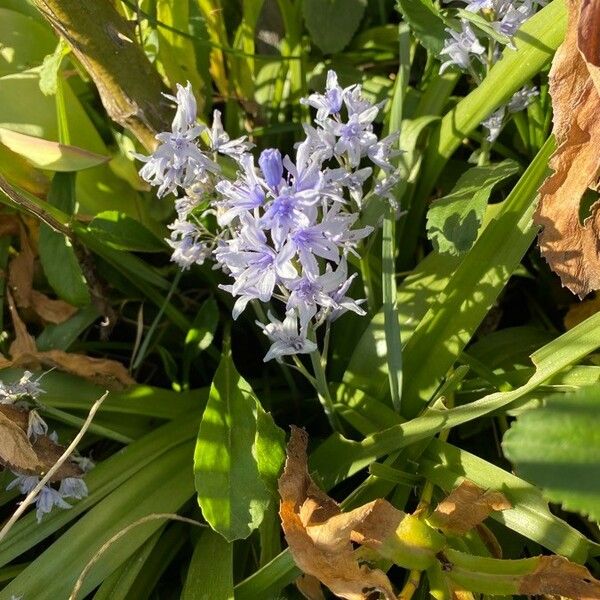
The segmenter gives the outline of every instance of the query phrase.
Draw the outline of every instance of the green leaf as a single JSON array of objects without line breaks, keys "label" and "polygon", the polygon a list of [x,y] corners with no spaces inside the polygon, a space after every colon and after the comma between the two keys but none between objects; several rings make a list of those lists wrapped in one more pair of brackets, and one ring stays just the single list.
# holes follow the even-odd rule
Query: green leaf
[{"label": "green leaf", "polygon": [[[90,302],[90,295],[80,266],[71,242],[64,235],[53,230],[45,224],[41,224],[39,238],[39,253],[42,266],[48,282],[59,297],[75,306],[87,306]],[[73,175],[57,173],[53,179],[48,199],[50,203],[68,214],[72,212],[74,204],[74,191],[75,181]]]},{"label": "green leaf", "polygon": [[116,249],[137,252],[164,252],[167,248],[164,242],[137,220],[121,212],[112,210],[101,212],[88,224],[88,230],[109,246]]},{"label": "green leaf", "polygon": [[207,349],[211,344],[214,338],[214,334],[219,321],[219,316],[218,305],[212,295],[203,302],[198,311],[191,327],[185,339],[184,360],[190,361],[200,352]]},{"label": "green leaf", "polygon": [[34,166],[41,169],[56,171],[78,171],[102,164],[110,160],[109,156],[102,155],[74,146],[48,140],[24,134],[4,128],[0,128],[0,142],[14,152],[24,157]]},{"label": "green leaf", "polygon": [[431,0],[398,0],[398,7],[404,19],[410,26],[416,38],[421,42],[423,46],[433,54],[437,56],[444,46],[444,40],[447,36],[445,29],[445,24],[438,10]]},{"label": "green leaf", "polygon": [[234,596],[233,577],[233,544],[225,540],[218,534],[210,530],[204,530],[201,534],[193,553],[182,593],[181,600],[233,600]]},{"label": "green leaf", "polygon": [[328,488],[351,476],[381,457],[394,452],[415,442],[432,437],[439,431],[445,430],[506,408],[532,391],[567,367],[578,362],[600,346],[600,314],[599,312],[530,355],[536,369],[534,374],[524,385],[507,392],[496,392],[465,405],[450,409],[428,408],[421,416],[370,435],[360,442],[353,441],[336,434],[327,439],[310,457],[311,467],[318,471],[324,485]]},{"label": "green leaf", "polygon": [[226,347],[212,383],[208,402],[201,421],[194,457],[194,469],[198,501],[204,516],[213,529],[230,541],[245,538],[260,525],[265,512],[274,496],[276,476],[283,463],[283,434],[275,425],[270,416],[263,411],[249,384],[236,371],[230,348]]},{"label": "green leaf", "polygon": [[351,40],[361,21],[367,4],[366,0],[303,0],[303,14],[305,23],[313,41],[325,53],[334,53],[343,50]]},{"label": "green leaf", "polygon": [[552,502],[559,503],[567,510],[578,512],[600,522],[600,427],[600,386],[595,385],[567,394],[555,394],[546,398],[542,407],[524,412],[505,435],[502,446],[507,457],[515,466],[520,476],[543,489],[544,496]]},{"label": "green leaf", "polygon": [[88,327],[98,319],[99,315],[97,308],[91,304],[80,310],[67,320],[59,324],[51,324],[46,326],[36,340],[36,345],[39,351],[45,351],[54,349],[67,350]]},{"label": "green leaf", "polygon": [[550,139],[537,155],[503,204],[501,211],[487,226],[469,253],[465,256],[436,302],[428,311],[407,343],[405,349],[405,392],[404,400],[408,417],[417,414],[468,343],[505,286],[535,237],[536,231],[532,219],[537,191],[547,172],[547,162],[554,146]]},{"label": "green leaf", "polygon": [[40,89],[44,95],[53,95],[57,93],[57,87],[60,67],[63,59],[70,51],[70,49],[64,38],[61,37],[55,51],[44,58],[40,72],[40,79],[39,81]]},{"label": "green leaf", "polygon": [[473,167],[463,174],[449,194],[433,203],[427,214],[427,228],[428,236],[434,247],[438,252],[459,255],[468,251],[474,244],[482,227],[483,219],[489,198],[495,185],[517,173],[519,169],[519,165],[510,159],[494,165]]},{"label": "green leaf", "polygon": [[0,76],[20,72],[39,65],[45,56],[52,51],[55,44],[55,38],[49,28],[42,25],[33,18],[2,7],[0,11],[0,38],[2,42],[2,50],[0,54]]}]

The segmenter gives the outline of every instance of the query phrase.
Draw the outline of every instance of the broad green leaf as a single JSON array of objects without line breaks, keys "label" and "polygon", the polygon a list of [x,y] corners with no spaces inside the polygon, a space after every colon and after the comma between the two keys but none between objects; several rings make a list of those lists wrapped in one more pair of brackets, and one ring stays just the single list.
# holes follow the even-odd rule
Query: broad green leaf
[{"label": "broad green leaf", "polygon": [[207,529],[202,532],[195,546],[184,585],[181,600],[234,600],[233,574],[233,544],[211,530]]},{"label": "broad green leaf", "polygon": [[334,53],[343,50],[351,40],[361,21],[367,4],[366,0],[303,0],[303,14],[305,23],[313,41],[325,53]]},{"label": "broad green leaf", "polygon": [[502,446],[507,458],[514,464],[517,471],[523,478],[541,488],[546,498],[555,503],[559,503],[567,510],[579,512],[600,523],[600,402],[600,385],[583,388],[573,393],[552,395],[545,399],[542,407],[523,412],[505,435]]},{"label": "broad green leaf", "polygon": [[0,49],[0,76],[20,72],[40,65],[45,56],[53,51],[56,40],[50,29],[42,25],[31,17],[5,8],[0,8],[0,38],[2,42]]},{"label": "broad green leaf", "polygon": [[212,528],[229,541],[248,537],[261,523],[265,511],[274,497],[274,480],[283,462],[283,434],[277,429],[270,416],[263,411],[249,384],[236,371],[230,348],[226,347],[212,383],[208,401],[201,422],[194,457],[194,470],[199,503],[205,518]]},{"label": "broad green leaf", "polygon": [[[87,306],[90,302],[90,294],[77,257],[71,243],[64,235],[53,230],[45,224],[41,224],[39,238],[39,256],[48,282],[60,298],[75,306]],[[74,188],[75,184],[74,175],[57,173],[53,179],[48,199],[49,202],[68,214],[74,209]]]},{"label": "broad green leaf", "polygon": [[433,4],[432,0],[398,0],[398,7],[404,19],[410,26],[415,36],[423,45],[428,50],[436,57],[444,46],[444,40],[447,36],[445,29],[445,23],[439,12],[438,8]]},{"label": "broad green leaf", "polygon": [[167,248],[165,243],[157,237],[139,221],[118,211],[105,211],[97,214],[88,226],[89,231],[99,237],[99,239],[111,247],[120,250],[126,250],[136,252],[164,252]]},{"label": "broad green leaf", "polygon": [[4,128],[0,128],[0,142],[14,152],[23,156],[34,166],[41,169],[55,171],[78,171],[99,165],[108,161],[110,157],[94,153],[77,147],[35,137],[9,130]]},{"label": "broad green leaf", "polygon": [[428,236],[434,247],[438,252],[458,255],[467,252],[474,244],[482,228],[484,214],[490,196],[495,185],[517,173],[519,169],[518,164],[509,159],[495,165],[473,167],[462,175],[450,193],[432,204],[427,214],[427,228]]}]

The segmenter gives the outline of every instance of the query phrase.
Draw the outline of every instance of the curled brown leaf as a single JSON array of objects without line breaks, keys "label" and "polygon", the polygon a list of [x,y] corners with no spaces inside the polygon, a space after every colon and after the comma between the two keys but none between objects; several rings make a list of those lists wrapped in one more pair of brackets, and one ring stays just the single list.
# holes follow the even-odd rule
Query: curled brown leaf
[{"label": "curled brown leaf", "polygon": [[[27,437],[27,431],[29,419],[29,411],[10,405],[0,405],[0,463],[16,472],[27,475],[33,475],[42,476],[55,464],[66,449],[52,440],[49,436],[41,435],[32,441]],[[55,473],[50,482],[56,482],[68,477],[80,477],[83,473],[79,466],[71,461],[66,461]]]},{"label": "curled brown leaf", "polygon": [[553,127],[557,148],[550,161],[553,174],[547,178],[540,190],[540,201],[533,221],[542,227],[539,243],[542,254],[567,288],[581,297],[600,288],[600,254],[598,250],[600,231],[600,203],[594,202],[587,217],[580,223],[580,207],[582,199],[586,194],[597,194],[600,162],[600,77],[598,48],[600,44],[600,2],[596,0],[568,0],[569,22],[565,40],[555,55],[550,73],[550,91],[554,110]]},{"label": "curled brown leaf", "polygon": [[593,578],[588,569],[581,565],[575,564],[560,556],[540,556],[537,568],[530,574],[523,576],[519,584],[518,593],[525,595],[538,595],[561,596],[577,600],[600,600],[600,581]]},{"label": "curled brown leaf", "polygon": [[0,369],[12,367],[21,367],[36,370],[42,365],[55,368],[89,380],[110,389],[119,390],[135,383],[123,365],[113,360],[96,358],[74,353],[68,353],[61,350],[38,351],[34,338],[29,334],[25,325],[18,313],[11,293],[7,289],[7,301],[15,332],[15,338],[9,349],[11,358],[9,359],[0,356]]},{"label": "curled brown leaf", "polygon": [[501,511],[511,508],[511,504],[502,493],[495,491],[486,491],[470,481],[465,480],[449,494],[436,508],[429,518],[431,524],[446,532],[461,535],[466,533],[480,524],[494,511]]},{"label": "curled brown leaf", "polygon": [[350,600],[365,600],[375,593],[380,593],[388,600],[396,599],[390,580],[382,571],[360,564],[355,556],[351,540],[352,532],[363,517],[371,511],[366,506],[349,513],[341,513],[338,505],[315,485],[308,472],[306,452],[307,446],[307,435],[303,430],[293,427],[288,447],[285,469],[279,481],[280,502],[280,515],[284,532],[291,552],[298,567],[306,574],[316,578],[338,596]]}]

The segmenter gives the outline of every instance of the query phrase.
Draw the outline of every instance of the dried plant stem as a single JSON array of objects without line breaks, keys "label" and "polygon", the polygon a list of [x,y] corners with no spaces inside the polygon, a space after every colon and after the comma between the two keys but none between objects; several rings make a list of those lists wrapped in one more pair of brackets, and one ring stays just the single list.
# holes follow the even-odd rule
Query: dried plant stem
[{"label": "dried plant stem", "polygon": [[96,413],[110,392],[106,391],[92,406],[86,419],[80,430],[71,443],[55,463],[41,479],[38,483],[25,498],[11,517],[0,531],[0,544],[4,539],[10,530],[25,511],[35,500],[37,496],[42,489],[50,480],[57,471],[72,454],[88,429]]}]

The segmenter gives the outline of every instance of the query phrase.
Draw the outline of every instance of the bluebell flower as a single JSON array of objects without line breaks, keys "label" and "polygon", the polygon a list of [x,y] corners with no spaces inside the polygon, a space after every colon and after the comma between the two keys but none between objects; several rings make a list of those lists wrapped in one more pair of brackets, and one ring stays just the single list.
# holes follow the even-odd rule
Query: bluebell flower
[{"label": "bluebell flower", "polygon": [[246,136],[244,136],[231,140],[229,135],[225,131],[222,124],[220,111],[216,110],[213,113],[213,121],[212,126],[209,132],[210,146],[212,150],[221,154],[226,155],[237,159],[250,150],[254,145],[246,141]]},{"label": "bluebell flower", "polygon": [[158,187],[157,193],[158,197],[174,192],[179,188],[185,188],[192,185],[196,180],[203,177],[208,173],[217,173],[219,168],[198,146],[199,135],[207,128],[196,123],[196,104],[189,82],[185,88],[178,84],[176,97],[166,96],[177,103],[177,110],[172,125],[172,131],[160,133],[155,137],[160,143],[154,152],[148,156],[137,154],[133,155],[145,164],[139,172],[142,179],[154,186]]},{"label": "bluebell flower", "polygon": [[61,481],[58,492],[62,498],[71,498],[80,500],[88,496],[88,489],[84,480],[79,477],[69,477],[62,480]]},{"label": "bluebell flower", "polygon": [[444,48],[441,50],[440,55],[446,55],[449,57],[440,67],[440,74],[444,72],[449,66],[457,66],[462,69],[466,69],[470,67],[472,56],[482,62],[482,56],[485,52],[485,48],[481,44],[469,24],[464,19],[461,23],[461,31],[456,31],[450,28],[445,29],[451,36],[444,41]]},{"label": "bluebell flower", "polygon": [[[55,506],[62,509],[68,509],[72,506],[66,502],[60,490],[57,490],[47,483],[40,491],[35,499],[37,521],[40,523],[44,515],[50,513]],[[28,495],[40,482],[40,477],[36,476],[16,474],[15,479],[6,487],[7,491],[16,488],[24,495]],[[77,489],[81,495],[72,497],[80,499],[87,495],[87,486],[82,487],[74,482],[70,484],[69,489],[73,490]],[[85,494],[82,493],[85,487]]]},{"label": "bluebell flower", "polygon": [[239,163],[242,169],[237,179],[233,182],[223,179],[216,186],[216,190],[224,198],[217,202],[218,212],[218,222],[220,226],[227,226],[235,219],[249,211],[253,212],[264,204],[267,184],[258,174],[254,164],[253,155],[247,154],[240,157]]},{"label": "bluebell flower", "polygon": [[494,142],[498,137],[504,124],[504,120],[506,112],[504,105],[491,114],[488,118],[482,121],[482,125],[488,130],[487,140],[490,142]]},{"label": "bluebell flower", "polygon": [[29,410],[28,419],[27,437],[34,440],[37,436],[42,436],[47,435],[48,431],[48,427],[47,423],[46,423],[35,409]]},{"label": "bluebell flower", "polygon": [[202,265],[211,252],[210,249],[200,241],[200,231],[196,225],[190,221],[177,218],[169,227],[172,231],[171,236],[166,241],[173,250],[171,260],[180,266],[184,270],[188,270],[193,264]]},{"label": "bluebell flower", "polygon": [[263,359],[265,363],[273,359],[279,359],[284,356],[314,352],[317,348],[317,344],[309,340],[298,332],[298,317],[294,314],[287,314],[283,322],[279,321],[269,312],[269,323],[265,325],[257,321],[257,325],[262,328],[264,333],[272,343],[271,347]]},{"label": "bluebell flower", "polygon": [[508,112],[513,113],[519,112],[526,109],[534,100],[539,94],[539,92],[535,86],[526,85],[514,94],[508,104],[507,107]]},{"label": "bluebell flower", "polygon": [[25,370],[18,382],[7,384],[0,382],[0,404],[12,404],[24,398],[37,399],[41,394],[45,393],[40,384],[41,377],[33,379],[34,376],[32,372]]},{"label": "bluebell flower", "polygon": [[472,12],[480,12],[480,11],[492,9],[494,0],[466,0],[468,3],[465,10]]},{"label": "bluebell flower", "polygon": [[59,491],[48,485],[45,485],[38,494],[36,501],[36,516],[38,523],[40,523],[44,515],[50,513],[55,506],[62,509],[69,509],[73,506],[65,501]]},{"label": "bluebell flower", "polygon": [[259,159],[259,164],[264,178],[268,186],[273,189],[277,189],[281,182],[283,174],[283,166],[281,154],[278,149],[268,148],[261,152]]},{"label": "bluebell flower", "polygon": [[339,307],[332,297],[345,282],[347,271],[344,260],[335,271],[328,265],[324,273],[316,277],[305,275],[290,283],[288,287],[291,292],[286,304],[286,314],[294,313],[298,315],[301,334],[306,335],[308,330],[308,325],[319,310],[326,313]]},{"label": "bluebell flower", "polygon": [[329,70],[327,74],[325,94],[312,93],[308,98],[301,99],[301,103],[313,107],[317,109],[317,119],[321,120],[329,116],[340,112],[342,106],[344,91],[339,85],[337,75],[334,70]]},{"label": "bluebell flower", "polygon": [[[282,156],[278,149],[268,148],[261,153],[257,166],[244,138],[231,141],[222,126],[220,113],[215,112],[211,130],[206,133],[211,151],[229,154],[239,166],[235,177],[226,176],[222,171],[201,165],[190,168],[185,154],[181,173],[168,171],[181,164],[169,138],[155,154],[156,160],[144,166],[161,192],[183,188],[186,195],[175,202],[178,217],[171,227],[170,244],[174,250],[172,259],[184,269],[212,255],[217,265],[231,280],[220,287],[234,296],[233,319],[237,318],[251,301],[269,302],[273,300],[285,304],[286,316],[282,322],[270,315],[270,323],[262,327],[273,343],[265,360],[316,350],[316,344],[307,339],[309,329],[318,327],[324,320],[350,310],[362,315],[361,302],[345,296],[355,275],[348,276],[346,258],[373,229],[369,227],[353,228],[359,216],[356,208],[362,200],[364,186],[376,167],[386,175],[384,181],[396,180],[398,173],[392,163],[396,150],[397,133],[380,140],[375,131],[374,123],[383,104],[374,104],[365,98],[359,85],[341,88],[334,71],[329,71],[325,94],[312,94],[303,102],[317,110],[315,124],[305,126],[305,139],[296,145],[294,157]],[[185,97],[187,86],[178,101],[183,105],[176,135],[185,135],[205,160],[207,155],[198,148],[198,132],[190,117],[194,108]],[[209,212],[216,214],[219,229],[215,234],[201,229],[203,215]],[[380,182],[375,187],[387,195],[392,195]]]}]

